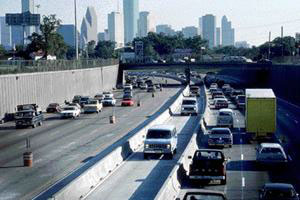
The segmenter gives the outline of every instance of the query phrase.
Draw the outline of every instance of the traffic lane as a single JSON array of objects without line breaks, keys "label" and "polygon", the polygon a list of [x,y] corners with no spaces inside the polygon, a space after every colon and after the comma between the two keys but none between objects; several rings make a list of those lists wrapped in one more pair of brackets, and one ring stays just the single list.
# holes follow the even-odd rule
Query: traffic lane
[{"label": "traffic lane", "polygon": [[[122,110],[126,111],[126,109],[121,107],[108,107],[103,109],[103,112],[99,114],[91,114],[83,115],[79,118],[75,119],[59,119],[58,114],[56,118],[60,120],[48,120],[43,123],[43,126],[35,129],[28,129],[16,130],[18,134],[17,135],[11,134],[11,137],[2,139],[0,151],[0,166],[3,167],[7,166],[8,163],[18,157],[23,153],[19,151],[24,151],[26,147],[25,144],[25,140],[30,137],[31,144],[38,148],[46,143],[51,143],[59,139],[71,134],[75,131],[80,130],[81,126],[89,122],[94,123],[100,119],[105,119],[112,115],[113,111],[117,113],[117,117],[125,116],[126,114],[120,115]],[[141,93],[139,98],[140,98],[142,102],[145,98],[149,98],[149,94]],[[22,130],[24,132],[18,132]],[[121,95],[120,93],[117,97]],[[52,114],[52,119],[54,118]],[[40,142],[45,141],[47,142]]]},{"label": "traffic lane", "polygon": [[[86,198],[90,199],[154,199],[157,193],[180,157],[192,135],[193,130],[197,122],[198,117],[183,117],[177,116],[163,124],[171,124],[175,125],[178,131],[178,146],[177,153],[172,160],[167,160],[164,155],[160,157],[155,155],[145,160],[143,157],[143,149],[141,149],[128,160],[102,184]],[[113,194],[111,188],[115,188]]]},{"label": "traffic lane", "polygon": [[[62,177],[70,173],[76,168],[81,166],[92,157],[125,135],[150,115],[179,90],[179,88],[173,88],[162,92],[153,99],[149,93],[144,93],[147,97],[141,107],[125,108],[115,107],[121,111],[116,113],[121,117],[117,118],[117,124],[113,125],[108,123],[108,118],[100,119],[101,115],[95,115],[100,118],[94,118],[85,120],[82,118],[74,121],[83,123],[78,126],[71,124],[63,129],[61,128],[50,130],[37,140],[30,143],[38,145],[32,145],[32,149],[34,153],[34,167],[29,169],[14,167],[19,166],[22,162],[21,154],[11,162],[7,163],[5,168],[1,168],[1,173],[0,178],[6,180],[0,188],[4,195],[17,193],[27,199],[31,198],[39,192],[52,184]],[[0,193],[0,199],[2,197]]]}]

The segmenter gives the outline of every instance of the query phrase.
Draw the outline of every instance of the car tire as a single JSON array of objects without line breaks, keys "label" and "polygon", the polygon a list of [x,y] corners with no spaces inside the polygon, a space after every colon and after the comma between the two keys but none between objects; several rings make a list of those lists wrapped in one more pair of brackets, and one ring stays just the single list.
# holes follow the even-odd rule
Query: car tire
[{"label": "car tire", "polygon": [[148,154],[144,153],[143,157],[145,158],[143,159],[148,159]]}]

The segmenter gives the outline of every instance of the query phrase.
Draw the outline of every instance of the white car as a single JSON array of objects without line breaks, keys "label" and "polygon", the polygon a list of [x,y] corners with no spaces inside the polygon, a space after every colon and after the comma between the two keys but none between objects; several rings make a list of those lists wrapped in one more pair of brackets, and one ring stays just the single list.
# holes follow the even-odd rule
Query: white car
[{"label": "white car", "polygon": [[104,95],[102,94],[96,94],[94,97],[94,99],[96,99],[100,101],[100,102],[104,99]]},{"label": "white car", "polygon": [[106,97],[102,100],[103,106],[115,106],[116,104],[116,99],[115,99],[112,97]]},{"label": "white car", "polygon": [[286,154],[282,146],[278,143],[261,143],[256,149],[256,161],[260,164],[283,164],[288,162],[288,159]]},{"label": "white car", "polygon": [[131,84],[125,84],[124,86],[124,90],[126,88],[130,88],[128,89],[133,90],[133,85]]},{"label": "white car", "polygon": [[224,126],[232,128],[233,126],[233,113],[232,109],[224,108],[222,109],[220,109],[218,113],[217,120],[217,126],[221,127],[225,127]]},{"label": "white car", "polygon": [[79,117],[80,115],[80,109],[78,107],[74,106],[67,106],[65,107],[64,107],[62,111],[60,113],[61,118],[72,118]]},{"label": "white car", "polygon": [[100,100],[94,99],[91,100],[90,99],[88,103],[84,105],[84,113],[92,113],[96,112],[98,114],[100,112],[102,112],[103,105],[101,105],[103,104],[98,101]]},{"label": "white car", "polygon": [[181,115],[197,115],[198,113],[198,108],[197,101],[196,97],[191,97],[187,98],[184,98],[182,102],[181,109]]},{"label": "white car", "polygon": [[109,97],[109,98],[113,98],[114,97],[113,93],[109,92],[103,92],[104,98]]}]

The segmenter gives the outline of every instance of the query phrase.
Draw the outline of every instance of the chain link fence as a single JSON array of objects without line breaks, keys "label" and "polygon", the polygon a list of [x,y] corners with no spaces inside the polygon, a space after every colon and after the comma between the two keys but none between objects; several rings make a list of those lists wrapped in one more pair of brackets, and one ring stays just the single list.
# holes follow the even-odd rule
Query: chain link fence
[{"label": "chain link fence", "polygon": [[66,70],[70,70],[83,69],[101,67],[115,65],[119,64],[119,60],[117,59],[95,59],[93,60],[77,60],[79,61],[73,60],[40,60],[36,61],[30,60],[16,60],[4,61],[0,61],[0,75],[7,74],[29,73],[38,72],[61,71]]}]

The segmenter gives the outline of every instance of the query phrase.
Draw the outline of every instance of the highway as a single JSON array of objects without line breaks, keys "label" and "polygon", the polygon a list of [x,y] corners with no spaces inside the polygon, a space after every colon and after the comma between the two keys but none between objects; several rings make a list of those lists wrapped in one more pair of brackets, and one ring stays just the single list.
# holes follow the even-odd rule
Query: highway
[{"label": "highway", "polygon": [[[192,135],[194,130],[199,123],[201,115],[197,116],[180,116],[179,111],[167,122],[163,124],[171,124],[175,125],[178,131],[178,148],[177,153],[171,161],[161,156],[153,156],[145,160],[143,157],[143,148],[134,154],[110,177],[85,199],[89,199],[87,200],[98,199],[133,199],[137,200],[144,199],[154,199],[154,198],[172,169],[176,164],[187,145]],[[203,114],[205,107],[205,102],[204,95],[198,99],[199,113]]]},{"label": "highway", "polygon": [[[104,108],[103,113],[97,114],[82,115],[79,119],[62,120],[55,115],[49,114],[41,127],[17,130],[14,128],[14,124],[8,123],[0,126],[0,190],[0,199],[30,199],[47,188],[58,180],[85,164],[98,154],[120,140],[140,124],[150,117],[164,104],[179,91],[179,87],[166,88],[161,92],[156,92],[153,99],[151,93],[141,92],[137,92],[141,102],[141,107],[125,107],[115,106],[114,111],[117,123],[111,125],[108,118],[113,113],[113,108]],[[29,136],[31,143],[31,150],[34,156],[34,164],[32,168],[27,168],[23,167],[22,153],[25,151],[25,139]],[[121,99],[121,92],[116,92],[115,96]],[[117,105],[121,105],[118,100]]]}]

